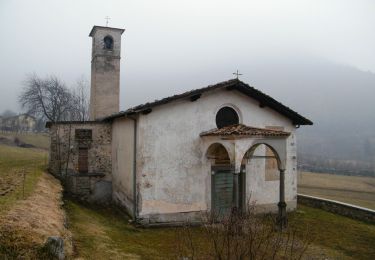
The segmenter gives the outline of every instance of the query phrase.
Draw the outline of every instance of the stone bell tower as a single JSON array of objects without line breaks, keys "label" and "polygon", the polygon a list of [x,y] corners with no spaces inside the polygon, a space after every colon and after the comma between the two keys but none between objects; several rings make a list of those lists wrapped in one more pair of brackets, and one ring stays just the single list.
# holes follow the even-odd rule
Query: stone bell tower
[{"label": "stone bell tower", "polygon": [[119,110],[119,97],[120,75],[120,63],[121,41],[121,36],[125,29],[98,26],[94,26],[89,35],[92,39],[92,50],[91,73],[90,111],[90,120],[96,120],[120,111]]}]

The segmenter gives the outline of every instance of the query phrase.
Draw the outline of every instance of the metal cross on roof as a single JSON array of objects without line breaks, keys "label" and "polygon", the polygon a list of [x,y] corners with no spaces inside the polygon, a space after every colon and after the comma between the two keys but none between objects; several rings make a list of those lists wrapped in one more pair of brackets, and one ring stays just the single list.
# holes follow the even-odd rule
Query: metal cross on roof
[{"label": "metal cross on roof", "polygon": [[240,78],[238,77],[244,74],[240,74],[238,70],[234,73],[232,74],[237,76],[235,77],[238,79]]},{"label": "metal cross on roof", "polygon": [[106,21],[106,27],[108,27],[108,25],[110,18],[111,17],[107,16],[105,17]]}]

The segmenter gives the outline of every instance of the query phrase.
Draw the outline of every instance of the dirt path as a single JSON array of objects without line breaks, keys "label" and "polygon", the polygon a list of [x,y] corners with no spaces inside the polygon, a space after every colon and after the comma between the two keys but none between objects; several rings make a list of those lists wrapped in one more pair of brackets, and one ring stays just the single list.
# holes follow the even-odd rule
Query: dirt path
[{"label": "dirt path", "polygon": [[12,206],[8,212],[4,213],[0,220],[0,256],[2,251],[11,256],[25,256],[29,257],[36,254],[36,250],[41,247],[49,236],[59,236],[64,238],[65,242],[65,247],[70,255],[72,251],[71,240],[71,233],[64,227],[65,219],[65,214],[62,208],[62,188],[59,182],[49,174],[43,173],[38,182],[32,195],[25,200],[21,200]]}]

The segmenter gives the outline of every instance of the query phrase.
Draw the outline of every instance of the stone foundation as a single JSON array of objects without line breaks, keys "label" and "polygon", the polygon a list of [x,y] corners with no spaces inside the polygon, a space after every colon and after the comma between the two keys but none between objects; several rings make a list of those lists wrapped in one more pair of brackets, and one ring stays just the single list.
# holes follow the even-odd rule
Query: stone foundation
[{"label": "stone foundation", "polygon": [[[162,214],[148,214],[140,216],[137,220],[137,223],[142,226],[176,226],[183,225],[187,223],[194,225],[200,225],[208,213],[205,211],[193,211],[191,212],[168,213]],[[255,213],[257,214],[272,213],[276,214],[278,212],[278,208],[277,204],[266,204],[262,205],[255,205]],[[287,202],[287,211],[289,212],[295,210],[297,206],[296,200]]]}]

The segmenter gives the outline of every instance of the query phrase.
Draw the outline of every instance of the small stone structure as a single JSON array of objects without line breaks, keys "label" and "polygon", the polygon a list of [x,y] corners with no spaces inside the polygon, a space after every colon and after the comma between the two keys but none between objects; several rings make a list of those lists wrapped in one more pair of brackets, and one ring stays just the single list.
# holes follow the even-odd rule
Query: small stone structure
[{"label": "small stone structure", "polygon": [[49,168],[50,172],[63,181],[68,192],[82,199],[97,202],[101,202],[110,201],[112,195],[111,184],[112,177],[111,176],[111,125],[106,123],[96,122],[63,122],[54,124],[46,124],[50,129],[51,141],[49,163]]},{"label": "small stone structure", "polygon": [[298,203],[309,206],[322,209],[330,212],[348,217],[355,219],[372,223],[375,223],[375,210],[370,209],[361,207],[354,205],[332,200],[302,194],[298,194],[297,199]]}]

